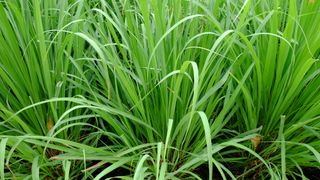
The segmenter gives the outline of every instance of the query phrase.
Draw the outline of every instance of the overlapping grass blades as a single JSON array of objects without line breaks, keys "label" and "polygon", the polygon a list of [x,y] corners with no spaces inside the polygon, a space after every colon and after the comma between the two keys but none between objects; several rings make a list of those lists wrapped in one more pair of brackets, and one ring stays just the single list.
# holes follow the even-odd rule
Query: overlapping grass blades
[{"label": "overlapping grass blades", "polygon": [[195,179],[220,177],[224,179],[253,177],[277,179],[287,176],[304,177],[304,167],[320,167],[320,135],[319,130],[320,96],[317,92],[320,84],[319,71],[320,34],[316,32],[320,27],[319,1],[280,1],[276,0],[260,1],[183,1],[179,0],[99,1],[42,1],[38,0],[18,1],[0,1],[0,114],[0,178],[34,178],[97,179],[111,177],[126,179]]}]

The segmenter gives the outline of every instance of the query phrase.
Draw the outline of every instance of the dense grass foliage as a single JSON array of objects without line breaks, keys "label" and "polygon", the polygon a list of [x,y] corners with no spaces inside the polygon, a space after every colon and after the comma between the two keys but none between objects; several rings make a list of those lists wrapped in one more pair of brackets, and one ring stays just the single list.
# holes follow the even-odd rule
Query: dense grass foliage
[{"label": "dense grass foliage", "polygon": [[239,179],[252,178],[265,179],[308,178],[308,170],[319,174],[320,162],[320,32],[320,0],[234,0],[210,0],[206,1],[188,0],[120,0],[116,1],[102,0],[1,0],[0,8],[0,178],[5,179],[102,179],[116,177],[122,179]]}]

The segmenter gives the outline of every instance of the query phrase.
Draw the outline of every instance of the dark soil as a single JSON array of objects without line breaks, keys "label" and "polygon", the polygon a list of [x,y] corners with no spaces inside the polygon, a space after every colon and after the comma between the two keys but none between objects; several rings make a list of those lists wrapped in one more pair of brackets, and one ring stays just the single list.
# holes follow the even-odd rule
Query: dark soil
[{"label": "dark soil", "polygon": [[315,168],[305,167],[304,169],[303,167],[303,172],[305,176],[311,180],[320,180],[320,166],[319,168]]}]

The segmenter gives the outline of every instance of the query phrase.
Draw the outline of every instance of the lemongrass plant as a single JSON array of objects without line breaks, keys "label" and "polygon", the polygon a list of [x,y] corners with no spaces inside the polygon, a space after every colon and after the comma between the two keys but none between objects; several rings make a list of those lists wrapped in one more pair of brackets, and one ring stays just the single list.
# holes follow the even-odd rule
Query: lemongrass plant
[{"label": "lemongrass plant", "polygon": [[[235,128],[241,131],[248,131],[262,126],[262,128],[259,138],[259,146],[257,150],[262,157],[269,160],[275,168],[282,176],[305,177],[302,169],[305,167],[319,167],[320,158],[319,133],[319,115],[320,97],[317,92],[320,84],[319,73],[319,63],[320,35],[318,31],[320,24],[319,1],[273,1],[273,3],[264,2],[251,4],[254,6],[260,6],[260,9],[252,9],[248,11],[256,15],[246,20],[246,24],[251,28],[242,28],[242,32],[248,37],[248,40],[252,46],[247,53],[242,54],[243,61],[250,56],[258,60],[260,71],[253,72],[251,77],[246,82],[242,89],[242,97],[237,102],[240,107],[236,114],[236,125],[228,128]],[[248,169],[248,172],[255,173],[259,172],[257,164],[251,162],[255,160],[248,157],[248,164],[252,164],[253,169]],[[236,78],[240,78],[245,74],[238,70]],[[249,65],[240,65],[239,69],[246,70]],[[238,49],[236,54],[240,54],[242,50]]]},{"label": "lemongrass plant", "polygon": [[88,1],[82,0],[74,1],[6,0],[0,2],[0,83],[0,150],[0,178],[58,179],[102,179],[109,178],[132,179],[230,179],[254,177],[273,179],[304,176],[304,167],[319,167],[319,96],[316,91],[320,82],[317,60],[319,56],[319,1],[280,1],[276,0],[262,1],[215,1],[125,0],[115,1],[99,0]]}]

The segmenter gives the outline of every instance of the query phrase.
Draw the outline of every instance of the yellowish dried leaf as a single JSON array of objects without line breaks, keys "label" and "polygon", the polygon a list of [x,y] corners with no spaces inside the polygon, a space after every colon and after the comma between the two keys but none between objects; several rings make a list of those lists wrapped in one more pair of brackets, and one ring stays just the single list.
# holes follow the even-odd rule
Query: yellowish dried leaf
[{"label": "yellowish dried leaf", "polygon": [[258,135],[253,138],[251,138],[252,146],[253,144],[254,148],[255,150],[261,142],[261,138],[262,140],[261,136]]},{"label": "yellowish dried leaf", "polygon": [[49,131],[53,128],[54,124],[53,126],[53,122],[51,118],[49,116],[47,123],[47,127]]}]

